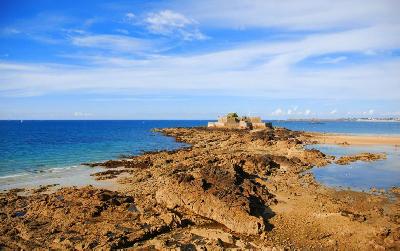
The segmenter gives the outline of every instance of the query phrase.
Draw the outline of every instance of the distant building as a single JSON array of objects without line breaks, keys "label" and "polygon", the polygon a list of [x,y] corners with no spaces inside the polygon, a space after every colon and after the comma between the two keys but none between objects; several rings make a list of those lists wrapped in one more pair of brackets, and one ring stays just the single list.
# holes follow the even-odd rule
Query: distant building
[{"label": "distant building", "polygon": [[260,117],[250,117],[244,116],[240,117],[235,113],[230,113],[225,116],[219,118],[217,122],[208,122],[208,127],[213,128],[226,128],[247,129],[261,129],[270,128],[272,127],[271,123],[267,123],[263,122],[262,121]]}]

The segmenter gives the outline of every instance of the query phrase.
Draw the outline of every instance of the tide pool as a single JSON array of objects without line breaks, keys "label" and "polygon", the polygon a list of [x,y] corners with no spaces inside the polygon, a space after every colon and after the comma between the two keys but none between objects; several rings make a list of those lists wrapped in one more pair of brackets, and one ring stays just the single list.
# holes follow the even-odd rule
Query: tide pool
[{"label": "tide pool", "polygon": [[333,187],[342,188],[348,188],[359,191],[364,190],[366,191],[372,188],[383,189],[387,190],[394,186],[400,186],[400,148],[393,146],[351,146],[329,145],[310,145],[306,148],[315,148],[326,154],[335,156],[337,158],[347,155],[352,155],[364,152],[379,153],[387,153],[387,159],[380,160],[369,162],[358,161],[345,165],[331,164],[327,166],[319,168],[316,167],[311,170],[317,180],[323,184]]}]

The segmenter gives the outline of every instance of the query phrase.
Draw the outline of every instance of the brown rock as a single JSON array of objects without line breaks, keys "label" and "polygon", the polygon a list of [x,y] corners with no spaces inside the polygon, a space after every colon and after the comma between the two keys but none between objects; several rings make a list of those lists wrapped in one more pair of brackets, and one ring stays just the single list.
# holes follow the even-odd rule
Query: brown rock
[{"label": "brown rock", "polygon": [[[163,204],[172,209],[178,206],[183,207],[193,212],[202,216],[216,221],[224,225],[233,231],[245,234],[257,234],[262,232],[266,228],[262,217],[255,216],[257,208],[265,205],[258,205],[259,201],[256,200],[256,194],[252,194],[251,187],[255,185],[243,180],[242,173],[236,172],[232,173],[222,169],[214,167],[202,168],[201,173],[194,174],[198,177],[191,175],[176,176],[168,179],[163,187],[157,191],[156,198],[159,203]],[[267,191],[263,191],[265,196],[269,194]],[[264,200],[269,200],[268,195]]]},{"label": "brown rock", "polygon": [[359,161],[357,160],[364,161],[374,161],[382,159],[386,159],[386,154],[380,153],[360,153],[360,154],[349,156],[343,156],[336,160],[335,163],[341,165],[346,165],[352,162]]}]

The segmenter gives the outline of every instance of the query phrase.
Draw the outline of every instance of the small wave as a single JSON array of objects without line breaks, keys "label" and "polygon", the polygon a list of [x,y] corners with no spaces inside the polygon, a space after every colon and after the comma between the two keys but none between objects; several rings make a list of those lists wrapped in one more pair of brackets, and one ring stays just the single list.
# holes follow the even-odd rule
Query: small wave
[{"label": "small wave", "polygon": [[61,172],[65,170],[69,170],[73,168],[77,168],[79,166],[77,165],[71,165],[73,166],[58,167],[50,168],[46,170],[43,171],[48,172]]},{"label": "small wave", "polygon": [[30,175],[34,174],[35,176],[40,174],[44,175],[52,173],[56,173],[61,172],[75,168],[80,167],[77,165],[73,165],[71,166],[60,167],[56,167],[45,169],[33,169],[35,170],[29,169],[22,169],[25,171],[19,173],[1,176],[0,175],[0,179],[7,179]]},{"label": "small wave", "polygon": [[20,174],[16,174],[10,175],[0,176],[0,179],[6,179],[19,177],[27,175],[27,173],[18,173]]}]

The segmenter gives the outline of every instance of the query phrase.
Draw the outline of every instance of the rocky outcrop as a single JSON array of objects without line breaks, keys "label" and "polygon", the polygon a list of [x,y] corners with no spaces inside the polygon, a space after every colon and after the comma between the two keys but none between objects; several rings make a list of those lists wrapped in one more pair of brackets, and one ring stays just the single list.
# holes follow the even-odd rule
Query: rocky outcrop
[{"label": "rocky outcrop", "polygon": [[382,159],[386,159],[386,154],[382,153],[361,153],[359,154],[358,154],[350,156],[343,156],[336,160],[335,163],[341,165],[346,165],[352,162],[359,161],[374,161]]},{"label": "rocky outcrop", "polygon": [[182,207],[204,217],[211,219],[224,225],[233,231],[238,233],[249,234],[258,234],[265,230],[265,223],[262,214],[262,209],[266,207],[271,201],[272,195],[267,192],[266,188],[254,183],[246,178],[246,174],[240,166],[236,166],[232,171],[217,167],[204,167],[200,172],[191,174],[178,174],[168,178],[162,188],[157,191],[156,196],[157,201],[171,209],[178,207]]},{"label": "rocky outcrop", "polygon": [[[7,247],[11,249],[24,249],[28,250],[49,248],[54,249],[113,249],[131,246],[137,242],[168,231],[178,223],[174,220],[166,222],[160,218],[153,218],[149,212],[145,214],[137,209],[134,198],[115,192],[88,187],[79,189],[75,188],[64,188],[52,194],[38,194],[31,196],[20,196],[15,193],[4,194],[0,198],[0,218],[2,225],[0,229],[0,246]],[[7,239],[6,236],[13,236]]]},{"label": "rocky outcrop", "polygon": [[116,168],[120,167],[135,168],[146,168],[152,165],[151,159],[148,156],[147,158],[138,160],[134,158],[132,159],[113,160],[109,160],[104,162],[88,163],[82,163],[82,165],[84,165],[92,167],[100,166],[108,168]]}]

